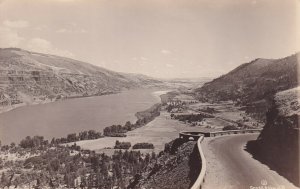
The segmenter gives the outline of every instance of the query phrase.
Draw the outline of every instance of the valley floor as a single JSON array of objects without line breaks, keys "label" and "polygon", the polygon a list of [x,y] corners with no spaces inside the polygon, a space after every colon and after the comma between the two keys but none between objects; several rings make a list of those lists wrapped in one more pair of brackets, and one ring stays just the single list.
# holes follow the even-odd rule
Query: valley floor
[{"label": "valley floor", "polygon": [[[208,107],[213,107],[216,113],[211,114],[215,117],[211,118],[205,118],[202,122],[198,122],[196,126],[189,123],[176,120],[171,118],[171,112],[167,112],[166,110],[162,110],[160,116],[156,117],[153,121],[144,126],[128,132],[126,133],[127,137],[107,137],[101,138],[94,140],[87,140],[75,142],[77,146],[78,144],[82,149],[94,150],[97,152],[104,152],[109,155],[114,152],[114,146],[117,139],[121,142],[130,142],[132,146],[136,143],[144,142],[151,143],[155,146],[154,150],[157,154],[164,149],[164,145],[172,140],[178,138],[179,133],[183,131],[219,131],[223,129],[223,127],[241,122],[245,123],[244,119],[248,120],[247,124],[251,126],[255,124],[262,126],[248,116],[231,102],[220,103],[216,104],[204,103],[197,102],[192,96],[179,94],[173,99],[185,102],[194,102],[192,103],[187,103],[187,107],[182,111],[177,114],[195,114],[199,113],[199,109],[204,109]],[[152,150],[139,150],[145,152],[154,151]],[[68,144],[72,145],[73,143]]]},{"label": "valley floor", "polygon": [[[115,144],[116,140],[118,140],[121,142],[131,142],[132,145],[139,142],[146,142],[151,143],[155,146],[154,151],[157,153],[164,150],[164,145],[172,140],[178,138],[179,132],[184,131],[194,131],[200,128],[190,127],[185,124],[178,121],[170,118],[170,114],[165,111],[162,111],[160,116],[151,122],[147,124],[147,125],[126,133],[127,137],[106,137],[94,140],[79,141],[75,143],[80,146],[84,149],[94,150],[97,152],[104,152],[111,155],[114,151],[114,149],[103,149],[106,148],[113,148]],[[145,152],[150,150],[139,150]]]}]

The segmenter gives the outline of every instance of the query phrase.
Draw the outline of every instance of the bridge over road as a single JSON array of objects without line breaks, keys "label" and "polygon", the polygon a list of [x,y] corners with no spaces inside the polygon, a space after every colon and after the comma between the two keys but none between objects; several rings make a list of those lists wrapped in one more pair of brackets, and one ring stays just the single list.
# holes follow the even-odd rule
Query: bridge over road
[{"label": "bridge over road", "polygon": [[255,187],[266,188],[266,186],[273,189],[293,189],[298,187],[295,186],[286,179],[274,171],[269,169],[267,166],[252,158],[251,154],[244,150],[246,143],[251,140],[256,140],[259,134],[240,134],[236,135],[232,135],[212,137],[204,139],[201,144],[206,160],[207,164],[205,180],[202,189],[255,189]]}]

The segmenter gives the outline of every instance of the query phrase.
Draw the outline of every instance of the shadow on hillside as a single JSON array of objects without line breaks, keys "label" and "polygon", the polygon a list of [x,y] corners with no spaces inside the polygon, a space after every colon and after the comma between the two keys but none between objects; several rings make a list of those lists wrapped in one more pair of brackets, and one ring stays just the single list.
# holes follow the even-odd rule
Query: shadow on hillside
[{"label": "shadow on hillside", "polygon": [[[190,155],[189,153],[188,159],[189,158],[188,162],[189,170],[188,177],[190,181],[189,188],[191,188],[191,187],[197,179],[200,173],[202,167],[200,154],[198,150],[198,148],[197,141],[193,148],[193,150]],[[180,138],[178,138],[173,141],[165,145],[165,152],[167,152],[173,155],[175,155],[177,152],[179,147],[181,146],[188,141]]]},{"label": "shadow on hillside", "polygon": [[[282,160],[283,159],[278,157],[280,156],[273,155],[277,153],[275,152],[268,152],[264,149],[261,146],[260,141],[256,140],[252,140],[254,141],[249,141],[246,145],[246,146],[245,150],[253,156],[253,158],[266,165],[272,170],[277,172],[280,175],[284,177],[298,187],[300,186],[299,169],[299,164],[298,165],[293,165],[293,163],[285,160],[283,164]],[[298,167],[298,171],[290,171],[297,166]],[[280,152],[280,149],[275,150]],[[286,155],[288,154],[283,154]],[[298,161],[293,161],[296,162]]]},{"label": "shadow on hillside", "polygon": [[190,169],[188,176],[190,180],[190,184],[189,188],[191,188],[193,184],[194,184],[198,177],[200,173],[202,166],[200,154],[198,150],[198,145],[196,144],[193,149],[192,153],[190,154],[189,159],[188,166],[189,164],[189,171]]}]

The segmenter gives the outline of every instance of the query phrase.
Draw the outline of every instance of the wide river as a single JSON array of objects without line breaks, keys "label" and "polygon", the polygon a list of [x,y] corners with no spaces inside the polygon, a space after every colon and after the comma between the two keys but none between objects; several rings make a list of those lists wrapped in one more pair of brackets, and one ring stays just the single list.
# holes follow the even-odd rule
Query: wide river
[{"label": "wide river", "polygon": [[27,136],[31,136],[38,135],[43,136],[47,139],[51,139],[53,137],[63,137],[70,133],[79,133],[80,131],[93,129],[102,132],[104,127],[116,124],[123,124],[127,121],[136,122],[135,112],[146,110],[154,104],[160,102],[159,95],[165,93],[162,91],[148,90],[131,90],[116,94],[95,97],[77,98],[45,104],[25,106],[0,114],[0,139],[4,145],[13,142],[19,143],[19,141]]}]

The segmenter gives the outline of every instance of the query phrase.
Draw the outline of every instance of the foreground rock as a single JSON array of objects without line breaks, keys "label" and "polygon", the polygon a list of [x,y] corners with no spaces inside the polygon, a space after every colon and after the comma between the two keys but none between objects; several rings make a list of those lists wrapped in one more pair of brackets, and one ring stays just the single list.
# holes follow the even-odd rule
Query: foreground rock
[{"label": "foreground rock", "polygon": [[300,108],[299,97],[300,87],[280,92],[275,95],[272,107],[267,114],[267,122],[258,140],[248,143],[248,150],[253,154],[255,158],[268,165],[271,169],[275,170],[280,174],[284,176],[296,185],[300,187],[299,162],[299,133],[299,122]]}]

